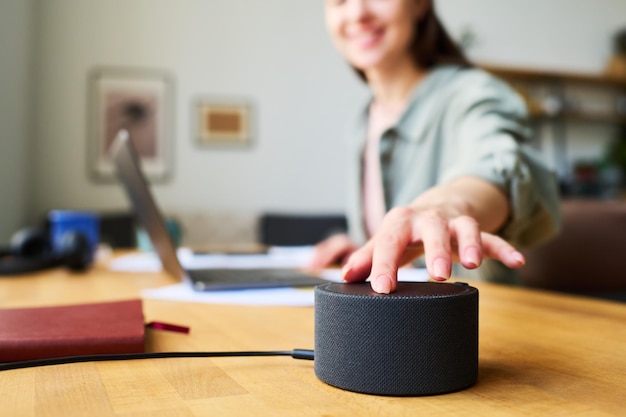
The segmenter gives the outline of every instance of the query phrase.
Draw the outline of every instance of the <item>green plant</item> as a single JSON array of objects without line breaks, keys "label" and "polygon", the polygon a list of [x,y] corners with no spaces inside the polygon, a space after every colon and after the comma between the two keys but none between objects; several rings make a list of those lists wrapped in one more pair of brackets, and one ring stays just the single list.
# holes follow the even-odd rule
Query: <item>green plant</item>
[{"label": "green plant", "polygon": [[609,165],[613,165],[619,167],[623,173],[626,173],[626,126],[622,126],[608,148],[607,153],[605,157],[605,162]]}]

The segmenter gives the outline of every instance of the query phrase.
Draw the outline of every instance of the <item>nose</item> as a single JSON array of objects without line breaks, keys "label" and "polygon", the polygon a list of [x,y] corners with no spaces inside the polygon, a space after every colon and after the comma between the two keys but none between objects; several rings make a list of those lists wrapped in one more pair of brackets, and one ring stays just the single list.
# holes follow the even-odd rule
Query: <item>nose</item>
[{"label": "nose", "polygon": [[348,0],[347,11],[348,17],[353,20],[358,21],[363,19],[368,16],[370,9],[370,0]]}]

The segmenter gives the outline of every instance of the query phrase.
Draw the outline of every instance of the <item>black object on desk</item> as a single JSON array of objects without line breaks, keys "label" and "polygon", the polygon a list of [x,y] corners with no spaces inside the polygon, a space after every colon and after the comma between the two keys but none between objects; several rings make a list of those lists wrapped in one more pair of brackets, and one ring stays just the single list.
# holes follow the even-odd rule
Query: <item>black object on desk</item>
[{"label": "black object on desk", "polygon": [[478,289],[462,283],[399,282],[396,291],[390,294],[374,293],[369,283],[350,284],[334,283],[318,286],[315,290],[315,373],[319,379],[329,384],[346,390],[370,394],[396,396],[416,396],[440,394],[461,390],[475,384],[478,373]]}]

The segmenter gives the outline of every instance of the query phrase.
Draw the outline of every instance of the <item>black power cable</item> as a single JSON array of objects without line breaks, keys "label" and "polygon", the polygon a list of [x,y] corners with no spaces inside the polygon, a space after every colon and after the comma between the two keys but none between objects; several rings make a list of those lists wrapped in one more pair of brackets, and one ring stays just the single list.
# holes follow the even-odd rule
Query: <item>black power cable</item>
[{"label": "black power cable", "polygon": [[314,360],[314,351],[307,349],[295,349],[290,351],[256,351],[212,352],[157,352],[141,353],[86,355],[63,357],[40,359],[14,362],[0,363],[0,371],[52,365],[86,362],[149,359],[172,358],[199,358],[222,357],[283,356],[290,356],[295,359]]}]

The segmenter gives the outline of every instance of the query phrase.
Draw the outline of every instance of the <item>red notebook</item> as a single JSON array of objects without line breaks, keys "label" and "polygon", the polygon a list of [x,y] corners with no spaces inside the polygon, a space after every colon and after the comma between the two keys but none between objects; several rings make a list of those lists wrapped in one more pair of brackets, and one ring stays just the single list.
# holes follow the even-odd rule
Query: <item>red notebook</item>
[{"label": "red notebook", "polygon": [[47,307],[0,309],[0,362],[8,362],[47,358],[82,355],[144,352],[144,320],[141,300],[136,300]]}]

